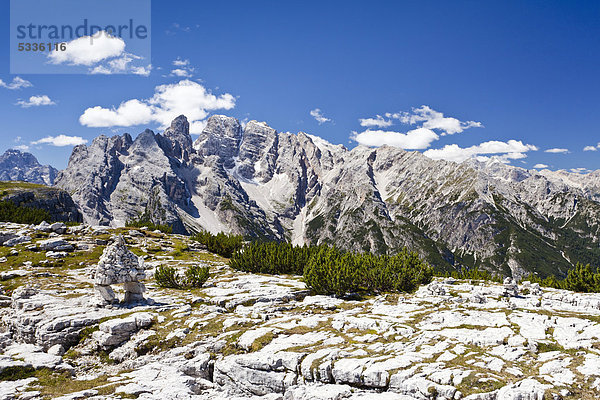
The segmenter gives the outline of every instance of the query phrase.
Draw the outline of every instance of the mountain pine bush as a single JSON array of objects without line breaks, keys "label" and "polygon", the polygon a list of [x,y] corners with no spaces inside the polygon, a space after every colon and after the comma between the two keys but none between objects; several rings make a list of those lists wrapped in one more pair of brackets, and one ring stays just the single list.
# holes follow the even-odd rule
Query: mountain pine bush
[{"label": "mountain pine bush", "polygon": [[319,294],[342,296],[349,293],[364,292],[372,293],[401,291],[408,292],[415,290],[419,285],[429,283],[433,275],[433,269],[422,261],[416,253],[409,252],[405,249],[392,256],[379,256],[369,253],[352,253],[344,252],[334,247],[324,246],[294,246],[288,243],[267,242],[261,243],[249,243],[231,256],[229,264],[232,268],[247,272],[273,274],[302,274],[306,284],[314,293]]},{"label": "mountain pine bush", "polygon": [[209,277],[209,266],[190,265],[182,277],[178,274],[176,269],[173,267],[164,266],[158,267],[154,275],[155,281],[159,287],[176,289],[193,288],[198,288],[202,287]]},{"label": "mountain pine bush", "polygon": [[209,267],[205,266],[193,265],[186,270],[185,275],[185,282],[186,286],[193,288],[198,288],[202,287],[209,277]]},{"label": "mountain pine bush", "polygon": [[567,276],[563,279],[559,279],[553,275],[551,275],[542,280],[539,276],[532,274],[524,279],[533,282],[537,282],[542,286],[587,293],[595,293],[600,292],[600,272],[598,268],[594,268],[589,264],[577,263],[573,269],[569,270]]},{"label": "mountain pine bush", "polygon": [[216,235],[214,235],[206,231],[202,231],[191,238],[207,246],[208,251],[212,252],[226,258],[231,258],[232,254],[242,248],[243,242],[243,238],[241,235],[225,234],[221,232]]},{"label": "mountain pine bush", "polygon": [[20,206],[17,205],[11,201],[0,201],[0,221],[5,222],[10,222],[26,224],[38,224],[44,221],[51,222],[51,217],[48,211],[42,209]]},{"label": "mountain pine bush", "polygon": [[248,272],[272,274],[289,274],[302,275],[306,264],[312,255],[320,248],[312,246],[293,246],[288,243],[266,242],[252,242],[237,251],[231,257],[229,264],[232,268],[243,271]]},{"label": "mountain pine bush", "polygon": [[313,292],[317,294],[342,296],[349,293],[356,293],[360,288],[361,275],[364,275],[364,269],[360,270],[361,266],[357,264],[355,255],[351,253],[344,253],[333,247],[322,247],[309,261],[304,269],[303,278],[305,283]]},{"label": "mountain pine bush", "polygon": [[154,276],[156,282],[159,287],[168,288],[172,288],[177,289],[181,288],[181,279],[174,267],[162,266],[156,268]]}]

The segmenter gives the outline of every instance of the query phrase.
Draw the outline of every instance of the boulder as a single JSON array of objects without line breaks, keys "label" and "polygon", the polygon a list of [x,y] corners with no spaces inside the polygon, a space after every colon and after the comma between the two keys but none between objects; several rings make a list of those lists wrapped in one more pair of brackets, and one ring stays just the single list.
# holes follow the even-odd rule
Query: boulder
[{"label": "boulder", "polygon": [[4,242],[3,246],[11,247],[20,244],[29,242],[32,240],[30,236],[24,235],[22,236],[18,236],[8,240]]},{"label": "boulder", "polygon": [[42,250],[49,251],[70,251],[74,250],[74,247],[64,239],[57,237],[58,238],[53,238],[42,241],[39,242],[39,245]]},{"label": "boulder", "polygon": [[62,222],[57,222],[55,223],[54,223],[49,227],[51,231],[59,234],[63,234],[67,232],[67,226]]}]

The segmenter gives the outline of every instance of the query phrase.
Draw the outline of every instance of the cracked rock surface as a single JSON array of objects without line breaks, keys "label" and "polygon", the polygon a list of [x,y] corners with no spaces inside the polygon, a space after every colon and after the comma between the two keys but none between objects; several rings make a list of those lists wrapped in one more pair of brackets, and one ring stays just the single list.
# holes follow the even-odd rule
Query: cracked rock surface
[{"label": "cracked rock surface", "polygon": [[[25,225],[5,224],[0,228],[31,235],[32,242],[10,247],[0,247],[0,271],[18,269],[26,272],[1,282],[11,301],[1,309],[0,374],[4,371],[30,371],[13,380],[0,380],[0,398],[181,399],[263,399],[267,400],[352,399],[436,399],[505,400],[590,399],[600,395],[600,295],[543,288],[525,282],[500,284],[439,278],[411,294],[386,294],[355,300],[310,295],[300,277],[257,275],[230,270],[225,260],[208,253],[187,237],[137,230],[101,231],[88,227],[61,235],[75,250],[62,259],[43,263],[45,254],[38,245],[46,236]],[[147,296],[154,301],[132,305],[120,304],[100,308],[93,300],[93,270],[105,247],[94,243],[115,233],[121,233],[129,249],[145,259]],[[182,269],[191,264],[209,265],[211,276],[204,288],[191,290],[158,289],[151,278],[154,267],[166,265]],[[63,377],[58,385],[43,377],[49,374]],[[35,252],[25,247],[35,245]]]}]

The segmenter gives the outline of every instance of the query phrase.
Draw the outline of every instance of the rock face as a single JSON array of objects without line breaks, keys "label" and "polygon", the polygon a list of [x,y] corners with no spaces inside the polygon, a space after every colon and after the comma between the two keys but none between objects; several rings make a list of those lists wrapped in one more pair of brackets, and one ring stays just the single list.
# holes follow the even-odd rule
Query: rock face
[{"label": "rock face", "polygon": [[192,232],[204,229],[214,232],[224,231],[271,239],[287,239],[295,244],[324,243],[355,251],[394,252],[404,246],[416,250],[432,264],[441,268],[478,267],[518,278],[531,272],[563,274],[577,262],[594,263],[600,255],[600,171],[582,175],[558,171],[535,171],[509,166],[495,160],[483,163],[472,160],[461,163],[431,160],[419,153],[386,146],[375,149],[359,146],[351,150],[304,133],[279,133],[263,122],[250,121],[243,127],[236,119],[218,115],[209,117],[206,127],[195,142],[191,141],[187,120],[180,115],[162,135],[145,130],[133,141],[129,135],[96,138],[90,146],[79,146],[74,149],[67,169],[59,174],[56,185],[70,191],[88,223],[120,226],[141,214],[151,215],[157,223],[172,224],[176,233]]},{"label": "rock face", "polygon": [[140,281],[145,279],[145,274],[144,265],[135,254],[128,250],[125,244],[123,237],[119,235],[112,244],[105,249],[98,262],[95,274],[95,287],[96,291],[104,301],[111,303],[115,301],[116,297],[110,285],[115,284],[124,284],[125,293],[124,302],[126,303],[139,301],[143,300],[143,294],[145,287]]},{"label": "rock face", "polygon": [[30,153],[12,149],[8,149],[0,158],[0,181],[22,181],[46,185],[52,185],[58,172],[56,169],[49,165],[42,165],[38,162],[37,158]]},{"label": "rock face", "polygon": [[7,182],[3,184],[3,189],[0,193],[0,200],[6,201],[10,201],[19,206],[41,209],[47,211],[50,215],[52,221],[77,222],[83,222],[83,217],[74,201],[67,191],[58,188],[22,182]]}]

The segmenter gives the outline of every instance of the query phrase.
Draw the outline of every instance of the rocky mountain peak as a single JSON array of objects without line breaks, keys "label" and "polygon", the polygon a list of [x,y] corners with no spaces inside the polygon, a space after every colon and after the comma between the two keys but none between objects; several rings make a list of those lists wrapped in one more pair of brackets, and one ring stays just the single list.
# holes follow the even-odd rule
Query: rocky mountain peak
[{"label": "rocky mountain peak", "polygon": [[180,115],[173,120],[169,128],[166,129],[162,135],[167,141],[165,151],[170,155],[176,158],[187,162],[192,151],[192,139],[189,132],[189,123],[187,119],[184,115]]},{"label": "rocky mountain peak", "polygon": [[235,164],[233,158],[237,156],[242,136],[242,127],[239,121],[234,118],[221,115],[214,115],[208,118],[206,126],[193,145],[193,146],[201,156],[211,156],[216,155],[221,163],[227,168],[232,168]]},{"label": "rocky mountain peak", "polygon": [[16,180],[48,185],[52,185],[56,176],[58,171],[54,168],[48,165],[41,165],[33,154],[15,149],[8,149],[0,158],[0,181]]},{"label": "rocky mountain peak", "polygon": [[166,136],[168,132],[179,133],[185,135],[189,135],[189,123],[185,115],[180,115],[174,119],[171,123],[170,127],[164,132]]},{"label": "rocky mountain peak", "polygon": [[8,149],[0,158],[0,164],[4,167],[15,167],[24,166],[35,167],[40,165],[37,159],[33,154],[15,149]]}]

